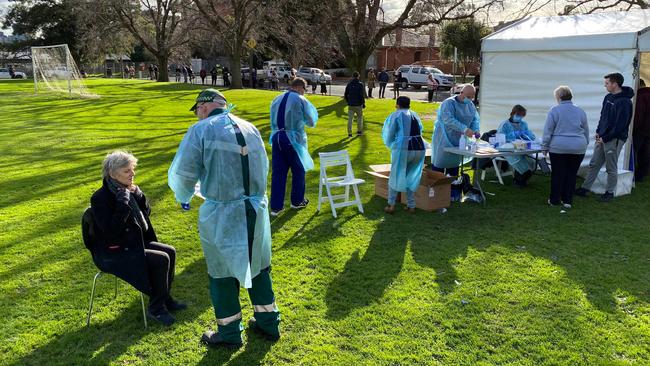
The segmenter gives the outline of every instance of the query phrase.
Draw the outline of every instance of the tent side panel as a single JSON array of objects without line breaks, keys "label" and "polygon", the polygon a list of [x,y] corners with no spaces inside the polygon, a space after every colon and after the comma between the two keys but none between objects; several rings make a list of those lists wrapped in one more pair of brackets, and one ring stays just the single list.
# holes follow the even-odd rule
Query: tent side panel
[{"label": "tent side panel", "polygon": [[508,38],[490,37],[485,38],[482,43],[482,51],[485,52],[548,51],[602,50],[623,49],[629,49],[636,48],[637,40],[637,33],[614,33],[612,34],[582,35],[578,36],[546,37],[542,34],[520,36],[517,38]]},{"label": "tent side panel", "polygon": [[[636,49],[608,51],[560,51],[538,52],[483,52],[480,99],[481,131],[496,129],[501,122],[508,118],[513,105],[520,104],[528,109],[527,120],[531,128],[538,137],[542,137],[544,125],[548,110],[556,104],[553,94],[554,89],[561,84],[570,86],[574,95],[574,103],[586,111],[590,130],[590,137],[594,135],[598,122],[603,98],[606,93],[603,84],[603,75],[612,72],[622,72],[628,86],[633,84],[633,61],[637,53]],[[593,138],[583,163],[588,163],[593,147]],[[623,158],[619,166],[623,167]]]}]

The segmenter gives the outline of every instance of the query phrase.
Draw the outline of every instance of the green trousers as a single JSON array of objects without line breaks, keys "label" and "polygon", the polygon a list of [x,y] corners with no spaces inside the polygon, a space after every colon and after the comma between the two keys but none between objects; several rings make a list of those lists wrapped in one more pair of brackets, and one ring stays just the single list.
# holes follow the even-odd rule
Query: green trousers
[{"label": "green trousers", "polygon": [[[242,343],[241,332],[243,328],[241,323],[242,317],[239,295],[240,284],[238,280],[232,277],[226,278],[210,278],[210,289],[211,297],[217,319],[218,331],[225,341],[232,343]],[[257,325],[265,332],[272,335],[279,335],[280,314],[275,302],[274,294],[272,288],[272,282],[269,267],[252,279],[252,288],[248,289],[249,296],[254,308],[254,315]]]}]

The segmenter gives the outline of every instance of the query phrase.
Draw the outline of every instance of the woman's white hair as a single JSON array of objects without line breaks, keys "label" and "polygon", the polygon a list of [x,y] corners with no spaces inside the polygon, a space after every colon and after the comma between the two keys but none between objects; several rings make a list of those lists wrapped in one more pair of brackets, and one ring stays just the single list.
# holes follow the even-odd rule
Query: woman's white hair
[{"label": "woman's white hair", "polygon": [[106,156],[103,162],[103,167],[102,172],[103,178],[109,178],[111,173],[119,169],[132,165],[135,167],[137,164],[138,159],[131,154],[125,151],[120,150],[116,150],[106,155]]},{"label": "woman's white hair", "polygon": [[554,94],[555,98],[562,101],[571,100],[573,96],[572,91],[569,86],[564,85],[560,85],[562,86],[558,86],[554,91]]}]

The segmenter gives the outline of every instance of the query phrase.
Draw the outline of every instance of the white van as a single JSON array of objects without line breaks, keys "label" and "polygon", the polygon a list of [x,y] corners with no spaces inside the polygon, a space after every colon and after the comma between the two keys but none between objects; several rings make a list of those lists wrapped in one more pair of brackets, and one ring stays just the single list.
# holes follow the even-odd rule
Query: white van
[{"label": "white van", "polygon": [[449,74],[445,74],[440,70],[434,67],[415,65],[404,65],[399,67],[399,71],[402,72],[402,82],[407,86],[412,86],[417,89],[427,85],[427,78],[430,73],[432,73],[440,88],[443,89],[451,89],[454,84],[454,76]]}]

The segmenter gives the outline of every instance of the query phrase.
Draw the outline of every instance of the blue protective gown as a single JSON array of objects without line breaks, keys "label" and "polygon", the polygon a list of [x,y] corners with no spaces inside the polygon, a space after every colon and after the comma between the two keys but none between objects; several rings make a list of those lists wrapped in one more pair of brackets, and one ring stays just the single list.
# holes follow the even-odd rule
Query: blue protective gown
[{"label": "blue protective gown", "polygon": [[443,101],[438,111],[438,117],[434,126],[434,130],[432,142],[432,161],[433,165],[439,168],[451,168],[458,167],[463,160],[461,156],[454,154],[444,152],[444,148],[449,147],[458,147],[460,138],[464,133],[467,128],[478,132],[480,128],[479,116],[473,103],[469,98],[465,98],[463,102],[459,102],[455,95]]},{"label": "blue protective gown", "polygon": [[[420,117],[413,111],[406,109],[400,109],[392,113],[385,121],[382,130],[382,136],[384,144],[391,149],[391,171],[389,179],[389,186],[394,190],[400,192],[415,191],[420,183],[425,158],[424,149],[421,158],[417,164],[408,166],[407,161],[407,157],[409,150],[409,142],[421,137],[422,129],[423,128]],[[416,136],[409,136],[412,129],[411,124],[414,122],[418,123],[420,134]]]},{"label": "blue protective gown", "polygon": [[[179,202],[189,202],[194,193],[196,181],[201,181],[201,193],[206,200],[199,209],[199,234],[209,273],[212,278],[234,277],[246,288],[252,288],[252,278],[256,277],[261,270],[270,266],[271,254],[271,234],[266,193],[268,169],[268,160],[263,141],[258,130],[251,124],[231,114],[226,112],[216,115],[212,115],[191,126],[181,142],[179,148],[168,172],[168,183]],[[247,199],[256,211],[254,238],[249,263],[248,236],[245,203]],[[249,197],[245,195],[241,154],[248,154],[250,180],[249,189]],[[238,125],[246,142],[245,150],[237,143],[234,124]]]},{"label": "blue protective gown", "polygon": [[314,163],[308,151],[307,136],[304,129],[305,125],[309,127],[315,127],[318,119],[318,112],[314,105],[305,98],[296,92],[288,90],[289,96],[286,102],[284,125],[284,129],[278,126],[278,121],[277,114],[282,100],[286,94],[284,93],[278,96],[272,101],[271,108],[271,134],[269,142],[272,146],[274,135],[282,130],[285,131],[288,138],[298,155],[303,166],[306,171],[313,169]]},{"label": "blue protective gown", "polygon": [[[523,121],[523,120],[518,123],[505,120],[500,125],[497,130],[497,133],[503,133],[506,137],[506,142],[511,142],[517,139],[529,141],[534,141],[536,137],[534,133],[529,130],[527,122]],[[518,173],[523,174],[527,171],[534,169],[534,160],[524,155],[517,156],[512,156],[504,157],[507,161]]]}]

